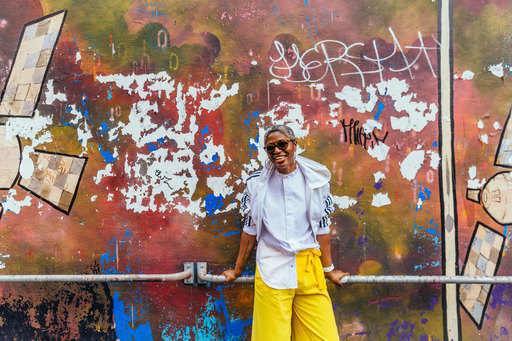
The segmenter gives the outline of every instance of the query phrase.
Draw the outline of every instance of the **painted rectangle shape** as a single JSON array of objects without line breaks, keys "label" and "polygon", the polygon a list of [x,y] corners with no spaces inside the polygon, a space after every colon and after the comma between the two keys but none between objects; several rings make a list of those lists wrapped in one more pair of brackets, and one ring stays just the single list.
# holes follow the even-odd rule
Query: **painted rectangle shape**
[{"label": "painted rectangle shape", "polygon": [[37,150],[29,155],[34,165],[34,174],[28,179],[20,178],[19,185],[23,188],[52,205],[52,206],[65,213],[69,213],[76,196],[81,176],[85,167],[87,159],[83,157],[45,152]]},{"label": "painted rectangle shape", "polygon": [[42,89],[43,82],[47,73],[53,52],[55,49],[66,15],[66,11],[60,11],[26,24],[22,33],[15,57],[0,100],[0,117],[32,117],[40,97]]},{"label": "painted rectangle shape", "polygon": [[[485,276],[489,277],[493,276],[497,273],[503,250],[505,238],[502,234],[479,222],[478,222],[475,229],[465,261],[464,268],[462,274],[464,276]],[[492,286],[488,284],[464,284],[459,287],[459,299],[462,306],[479,329],[481,328],[486,309],[492,290]]]}]

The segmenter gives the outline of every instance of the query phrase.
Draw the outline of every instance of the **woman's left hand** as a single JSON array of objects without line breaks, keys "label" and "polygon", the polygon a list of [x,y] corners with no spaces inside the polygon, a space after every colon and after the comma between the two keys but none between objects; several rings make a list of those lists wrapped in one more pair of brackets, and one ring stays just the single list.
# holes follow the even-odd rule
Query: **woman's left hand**
[{"label": "woman's left hand", "polygon": [[340,270],[333,270],[325,274],[325,276],[334,283],[341,286],[341,284],[342,286],[341,279],[346,276],[350,276],[350,274],[346,272],[344,272]]}]

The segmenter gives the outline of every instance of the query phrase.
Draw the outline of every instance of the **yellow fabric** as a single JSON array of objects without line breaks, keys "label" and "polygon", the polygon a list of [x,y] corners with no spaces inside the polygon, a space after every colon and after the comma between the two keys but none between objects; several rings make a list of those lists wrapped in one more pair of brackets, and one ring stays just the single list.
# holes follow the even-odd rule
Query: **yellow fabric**
[{"label": "yellow fabric", "polygon": [[252,332],[252,341],[328,341],[339,340],[337,328],[330,298],[326,288],[326,283],[320,258],[321,252],[315,249],[310,249],[299,252],[296,257],[298,289],[274,289],[266,285],[262,280],[257,267],[255,277],[255,291]]}]

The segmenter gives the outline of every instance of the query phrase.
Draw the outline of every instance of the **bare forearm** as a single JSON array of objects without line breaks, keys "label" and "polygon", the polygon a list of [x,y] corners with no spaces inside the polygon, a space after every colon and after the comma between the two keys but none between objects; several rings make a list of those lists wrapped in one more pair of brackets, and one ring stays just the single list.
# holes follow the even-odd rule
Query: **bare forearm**
[{"label": "bare forearm", "polygon": [[317,241],[319,242],[320,246],[320,250],[322,254],[321,256],[322,266],[324,267],[328,267],[332,264],[331,251],[331,247],[330,236],[329,234],[326,234],[322,235],[317,235]]},{"label": "bare forearm", "polygon": [[250,254],[254,247],[256,240],[256,236],[250,235],[244,232],[242,232],[240,243],[240,247],[236,262],[235,268],[234,270],[236,275],[239,276],[242,272],[246,262]]}]

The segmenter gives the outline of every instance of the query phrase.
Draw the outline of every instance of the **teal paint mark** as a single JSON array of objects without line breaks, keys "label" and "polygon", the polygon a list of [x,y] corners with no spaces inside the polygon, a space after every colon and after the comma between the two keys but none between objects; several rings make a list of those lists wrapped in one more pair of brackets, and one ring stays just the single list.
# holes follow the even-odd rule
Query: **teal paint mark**
[{"label": "teal paint mark", "polygon": [[187,326],[170,324],[163,328],[162,338],[167,341],[182,340],[187,341],[191,340],[210,341],[217,341],[221,340],[228,341],[239,341],[246,340],[248,336],[249,328],[252,324],[252,317],[244,320],[232,316],[228,311],[227,306],[222,291],[223,287],[220,286],[216,288],[220,293],[220,298],[214,298],[210,295],[203,311],[197,318],[193,327]]}]

